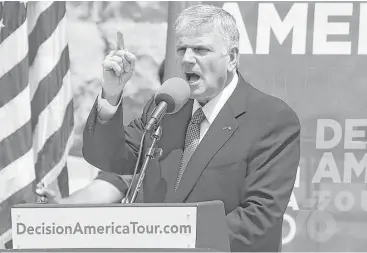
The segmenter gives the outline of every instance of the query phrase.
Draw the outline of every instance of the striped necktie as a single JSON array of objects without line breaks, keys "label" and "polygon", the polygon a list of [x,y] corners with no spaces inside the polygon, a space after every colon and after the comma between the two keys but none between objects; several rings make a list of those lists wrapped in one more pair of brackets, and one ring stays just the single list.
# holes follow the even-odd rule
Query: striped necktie
[{"label": "striped necktie", "polygon": [[185,147],[184,152],[181,159],[181,162],[177,178],[176,184],[174,189],[174,193],[175,193],[177,189],[182,177],[186,167],[190,159],[196,148],[199,144],[200,140],[200,126],[202,122],[205,118],[205,115],[201,107],[195,111],[190,121],[186,132],[185,143]]}]

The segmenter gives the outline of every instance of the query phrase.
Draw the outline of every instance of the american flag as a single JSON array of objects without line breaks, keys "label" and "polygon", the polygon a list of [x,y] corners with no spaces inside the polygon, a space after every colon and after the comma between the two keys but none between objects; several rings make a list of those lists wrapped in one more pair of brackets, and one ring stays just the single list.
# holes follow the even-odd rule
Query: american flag
[{"label": "american flag", "polygon": [[65,2],[0,2],[0,249],[12,239],[10,209],[14,204],[31,203],[36,201],[35,188],[39,182],[63,196],[68,196],[68,176],[66,164],[67,156],[72,144],[72,140],[74,125],[73,112],[72,89],[70,83],[70,68],[68,43],[66,33],[66,14]]}]

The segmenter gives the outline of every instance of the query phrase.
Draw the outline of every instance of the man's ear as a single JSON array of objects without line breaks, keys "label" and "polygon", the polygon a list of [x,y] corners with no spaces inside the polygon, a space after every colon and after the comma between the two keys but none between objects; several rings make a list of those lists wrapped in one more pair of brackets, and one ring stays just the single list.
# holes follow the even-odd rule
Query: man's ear
[{"label": "man's ear", "polygon": [[239,62],[239,49],[236,47],[232,47],[229,53],[230,58],[229,60],[228,67],[228,71],[230,72],[234,72],[232,71],[236,70],[237,66]]}]

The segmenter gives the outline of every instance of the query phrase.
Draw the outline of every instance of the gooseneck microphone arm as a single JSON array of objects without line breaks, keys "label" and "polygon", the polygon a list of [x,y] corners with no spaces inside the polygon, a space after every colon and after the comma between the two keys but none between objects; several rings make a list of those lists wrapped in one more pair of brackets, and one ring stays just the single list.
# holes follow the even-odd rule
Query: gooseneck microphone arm
[{"label": "gooseneck microphone arm", "polygon": [[160,123],[161,120],[165,114],[167,110],[168,105],[165,101],[161,101],[158,105],[154,110],[148,122],[145,127],[145,131],[148,132],[149,132]]},{"label": "gooseneck microphone arm", "polygon": [[[162,134],[162,127],[158,126],[154,133],[151,136],[153,140],[152,143],[145,156],[145,159],[141,169],[137,184],[136,184],[135,188],[131,197],[131,199],[129,199],[129,195],[126,195],[125,199],[125,203],[134,203],[138,194],[145,176],[145,173],[149,164],[150,160],[156,158],[156,156],[158,156],[162,155],[162,150],[160,149],[156,149],[156,143],[160,138]],[[130,185],[130,187],[133,183],[133,179]]]}]

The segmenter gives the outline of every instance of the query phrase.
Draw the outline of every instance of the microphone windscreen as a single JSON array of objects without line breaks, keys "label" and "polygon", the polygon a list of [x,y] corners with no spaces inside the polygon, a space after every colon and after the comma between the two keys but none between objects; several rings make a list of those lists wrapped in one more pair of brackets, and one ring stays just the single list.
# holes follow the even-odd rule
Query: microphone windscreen
[{"label": "microphone windscreen", "polygon": [[171,114],[175,113],[187,102],[190,97],[190,87],[188,83],[184,80],[180,78],[175,77],[169,79],[164,82],[158,90],[155,95],[155,104],[157,105],[163,101],[167,103],[167,108],[166,113]]}]

